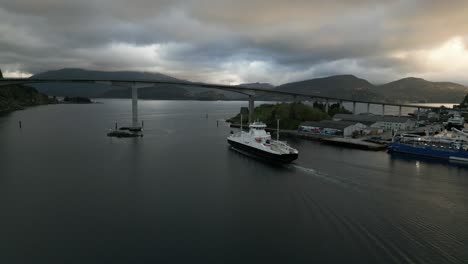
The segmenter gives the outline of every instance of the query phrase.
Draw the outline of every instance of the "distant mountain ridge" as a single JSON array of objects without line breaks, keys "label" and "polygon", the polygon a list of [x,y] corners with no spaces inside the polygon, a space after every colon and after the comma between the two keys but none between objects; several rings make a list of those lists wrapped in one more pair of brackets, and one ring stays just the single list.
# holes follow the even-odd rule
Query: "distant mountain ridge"
[{"label": "distant mountain ridge", "polygon": [[435,102],[439,103],[450,102],[459,102],[468,92],[468,88],[460,84],[449,82],[432,82],[419,78],[409,77],[378,86],[376,86],[376,92],[382,96],[386,101],[397,102],[410,102],[431,103]]},{"label": "distant mountain ridge", "polygon": [[373,90],[375,86],[366,80],[358,78],[352,75],[337,75],[326,77],[313,79],[283,84],[275,88],[277,91],[301,93],[311,95],[334,97],[339,97],[345,99],[356,99],[378,100],[378,95]]},{"label": "distant mountain ridge", "polygon": [[[443,103],[460,102],[468,92],[468,88],[460,84],[448,82],[431,82],[423,79],[411,77],[380,85],[375,85],[364,79],[351,75],[337,75],[289,83],[276,86],[266,83],[246,83],[239,86],[289,92],[295,92],[310,95],[336,97],[346,99],[407,103],[412,102]],[[231,92],[188,85],[166,85],[162,84],[155,87],[144,88],[139,91],[139,97],[145,99],[167,99],[216,100],[244,100],[246,96]],[[52,78],[63,79],[87,79],[138,80],[153,80],[183,82],[189,82],[159,73],[124,71],[112,72],[92,71],[80,69],[63,69],[38,74],[30,77],[44,79]],[[33,84],[39,91],[50,95],[63,96],[75,96],[117,98],[130,98],[130,92],[129,88],[119,88],[97,84],[83,84],[55,83],[53,84]],[[257,96],[259,100],[290,100],[290,97],[269,94]]]},{"label": "distant mountain ridge", "polygon": [[337,75],[326,77],[284,84],[275,88],[275,90],[302,93],[311,95],[336,97],[346,99],[364,100],[375,101],[407,103],[415,102],[424,103],[444,103],[457,102],[461,101],[468,92],[468,88],[460,84],[449,82],[432,82],[419,78],[410,77],[380,85],[375,85],[365,80],[352,75]]},{"label": "distant mountain ridge", "polygon": [[[193,85],[158,84],[153,87],[143,88],[139,89],[139,98],[144,99],[183,100],[224,100],[245,99],[245,95],[221,90],[204,88]],[[103,71],[95,71],[71,68],[56,70],[37,74],[31,77],[33,79],[69,79],[84,80],[88,79],[103,80],[144,80],[159,81],[182,82],[191,83],[188,81],[176,78],[163,74],[157,73],[126,71],[109,72]],[[129,88],[121,87],[114,87],[103,84],[92,84],[70,83],[62,82],[64,83],[38,84],[33,84],[33,86],[43,93],[56,96],[81,96],[95,98],[131,98],[131,92]]]},{"label": "distant mountain ridge", "polygon": [[271,90],[275,88],[275,86],[269,83],[261,83],[258,82],[254,83],[245,83],[237,85],[237,86],[251,88],[263,89],[267,90]]},{"label": "distant mountain ridge", "polygon": [[106,80],[148,80],[171,81],[184,81],[173,77],[159,73],[147,72],[125,71],[105,72],[107,71],[95,71],[87,70],[76,68],[67,68],[58,70],[44,72],[32,76],[29,78],[36,79],[52,79],[56,78],[67,79],[74,79],[83,80],[87,79]]},{"label": "distant mountain ridge", "polygon": [[[170,81],[183,82],[183,81],[164,74],[156,73],[125,71],[111,72],[86,70],[70,68],[51,71],[49,71],[31,76],[30,79],[69,79],[84,80],[88,79],[103,80],[147,80]],[[58,96],[76,96],[93,97],[128,98],[131,96],[130,90],[127,88],[114,87],[102,84],[89,84],[65,83],[39,84],[32,85],[43,93]],[[167,86],[162,87],[158,87],[155,93],[163,99],[184,99],[189,93],[184,88],[178,87],[172,87],[168,90]],[[152,98],[152,93],[148,90],[156,88],[146,88],[144,94]],[[145,98],[141,93],[140,98]]]}]

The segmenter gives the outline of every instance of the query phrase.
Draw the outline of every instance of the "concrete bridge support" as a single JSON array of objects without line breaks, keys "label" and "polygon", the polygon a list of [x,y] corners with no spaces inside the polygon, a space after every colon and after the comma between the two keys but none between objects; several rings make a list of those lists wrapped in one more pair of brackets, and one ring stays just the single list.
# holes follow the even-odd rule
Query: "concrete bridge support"
[{"label": "concrete bridge support", "polygon": [[382,104],[382,116],[385,116],[385,106],[386,105]]},{"label": "concrete bridge support", "polygon": [[367,103],[367,114],[370,114],[370,103]]},{"label": "concrete bridge support", "polygon": [[254,102],[254,95],[249,95],[249,106],[248,104],[249,110],[249,117],[248,119],[249,123],[253,123],[254,121],[254,107],[255,109]]},{"label": "concrete bridge support", "polygon": [[356,111],[356,102],[353,102],[353,108],[352,112],[355,116],[357,114]]},{"label": "concrete bridge support", "polygon": [[418,106],[417,111],[417,121],[421,120],[420,119],[420,109]]},{"label": "concrete bridge support", "polygon": [[402,106],[399,106],[399,112],[398,116],[401,117],[402,113]]},{"label": "concrete bridge support", "polygon": [[325,112],[328,113],[329,113],[329,103],[328,99],[326,99],[325,104]]},{"label": "concrete bridge support", "polygon": [[132,127],[138,127],[138,90],[136,85],[134,85],[131,87],[132,93]]}]

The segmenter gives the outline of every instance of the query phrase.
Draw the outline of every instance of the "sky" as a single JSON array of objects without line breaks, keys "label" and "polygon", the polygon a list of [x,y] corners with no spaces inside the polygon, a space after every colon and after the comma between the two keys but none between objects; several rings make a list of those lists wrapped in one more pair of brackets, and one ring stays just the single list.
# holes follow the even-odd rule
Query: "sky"
[{"label": "sky", "polygon": [[468,1],[450,0],[394,0],[390,1],[364,0],[323,1],[307,0],[195,0],[79,0],[0,0],[0,67],[6,77],[26,77],[39,72],[64,68],[79,68],[108,71],[127,70],[158,72],[187,80],[227,84],[266,82],[278,85],[284,83],[339,74],[353,74],[377,84],[411,76],[423,78],[433,81],[453,81],[468,85]]}]

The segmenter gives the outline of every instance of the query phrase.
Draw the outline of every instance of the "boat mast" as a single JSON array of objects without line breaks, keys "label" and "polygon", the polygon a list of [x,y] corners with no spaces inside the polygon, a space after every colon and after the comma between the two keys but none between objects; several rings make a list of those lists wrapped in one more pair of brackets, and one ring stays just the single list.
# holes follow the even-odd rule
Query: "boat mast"
[{"label": "boat mast", "polygon": [[279,123],[280,119],[277,119],[277,141],[279,141]]},{"label": "boat mast", "polygon": [[241,113],[240,117],[241,121],[240,126],[241,133],[242,132],[242,128],[243,128],[242,124],[243,120],[243,116]]},{"label": "boat mast", "polygon": [[241,113],[241,123],[240,127],[241,139],[243,142],[243,124],[242,126],[243,120],[243,116]]}]

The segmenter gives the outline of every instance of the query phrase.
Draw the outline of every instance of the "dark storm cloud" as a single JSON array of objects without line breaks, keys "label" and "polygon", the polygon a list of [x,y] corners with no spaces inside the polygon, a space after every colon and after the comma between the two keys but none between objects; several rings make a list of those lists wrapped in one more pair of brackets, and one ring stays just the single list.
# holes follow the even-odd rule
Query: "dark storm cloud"
[{"label": "dark storm cloud", "polygon": [[[208,81],[245,82],[257,81],[279,83],[331,74],[350,73],[379,82],[414,74],[429,78],[433,77],[466,81],[459,72],[468,69],[468,64],[459,63],[458,71],[431,67],[429,60],[433,58],[431,51],[436,50],[455,39],[460,56],[464,57],[463,44],[468,38],[468,4],[464,1],[374,1],[370,0],[330,1],[290,1],[268,0],[232,1],[224,0],[170,1],[136,0],[131,1],[115,0],[88,0],[74,1],[52,0],[0,0],[0,67],[7,72],[19,71],[33,73],[46,70],[67,67],[80,67],[105,70],[136,70],[159,71],[180,77]],[[434,62],[444,61],[438,54]],[[450,47],[438,53],[450,53]]]}]

